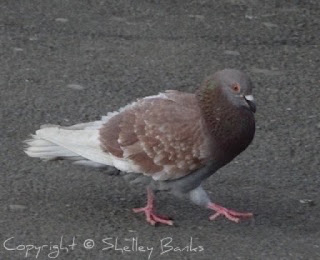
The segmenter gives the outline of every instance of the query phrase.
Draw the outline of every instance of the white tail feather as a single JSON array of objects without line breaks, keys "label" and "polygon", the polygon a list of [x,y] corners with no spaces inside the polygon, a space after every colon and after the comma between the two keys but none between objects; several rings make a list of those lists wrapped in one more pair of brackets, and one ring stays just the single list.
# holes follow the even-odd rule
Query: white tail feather
[{"label": "white tail feather", "polygon": [[42,125],[40,129],[36,131],[36,133],[31,139],[24,141],[27,145],[24,151],[29,157],[37,157],[46,160],[52,160],[60,158],[72,160],[77,164],[90,165],[90,166],[99,167],[109,165],[113,165],[110,155],[102,151],[99,141],[99,128],[105,122],[101,121],[87,123],[66,127],[62,127],[55,125]]},{"label": "white tail feather", "polygon": [[42,139],[41,140],[39,136],[35,135],[32,135],[33,139],[26,140],[25,142],[28,146],[25,150],[26,154],[31,157],[38,157],[45,160],[52,160],[58,158],[60,158],[73,157],[78,155],[62,147],[60,147],[53,143],[49,141]]}]

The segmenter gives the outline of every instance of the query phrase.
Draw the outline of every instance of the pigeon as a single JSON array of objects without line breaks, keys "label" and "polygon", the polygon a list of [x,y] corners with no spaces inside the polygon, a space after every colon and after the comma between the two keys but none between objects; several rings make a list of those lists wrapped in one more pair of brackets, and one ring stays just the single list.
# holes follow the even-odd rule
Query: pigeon
[{"label": "pigeon", "polygon": [[251,218],[254,214],[247,212],[238,212],[224,207],[211,201],[206,192],[202,187],[202,182],[245,150],[252,141],[255,133],[255,117],[256,107],[252,93],[253,85],[252,81],[244,72],[234,69],[225,69],[215,73],[207,78],[194,93],[188,93],[175,90],[168,90],[159,94],[138,99],[114,112],[110,112],[97,121],[77,124],[72,126],[44,125],[26,142],[25,152],[28,156],[40,158],[44,160],[65,159],[71,160],[76,164],[87,165],[96,167],[111,166],[115,167],[127,176],[139,176],[149,180],[147,187],[147,206],[132,209],[136,213],[145,213],[146,221],[152,225],[159,224],[173,225],[173,220],[167,216],[157,214],[155,210],[154,198],[157,191],[167,191],[178,197],[187,198],[197,205],[214,211],[209,219],[214,221],[217,217],[222,216],[234,222],[238,222],[243,219]]}]

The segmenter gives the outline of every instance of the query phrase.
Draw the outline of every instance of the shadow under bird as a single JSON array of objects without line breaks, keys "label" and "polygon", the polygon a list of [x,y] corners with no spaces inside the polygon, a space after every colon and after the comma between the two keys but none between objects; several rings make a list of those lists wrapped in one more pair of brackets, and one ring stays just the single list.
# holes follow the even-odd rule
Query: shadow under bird
[{"label": "shadow under bird", "polygon": [[156,214],[154,206],[154,192],[163,190],[168,191],[179,197],[187,197],[195,204],[214,210],[209,220],[213,220],[222,215],[231,221],[238,222],[242,219],[253,217],[252,213],[246,213],[234,211],[212,202],[201,185],[202,182],[245,150],[253,139],[255,131],[255,123],[254,114],[256,109],[252,93],[253,84],[248,76],[239,70],[231,69],[224,69],[207,78],[194,94],[171,90],[152,96],[142,98],[122,108],[118,111],[109,113],[98,121],[78,124],[66,127],[55,125],[43,125],[30,140],[26,140],[25,152],[32,157],[38,157],[45,160],[64,159],[70,159],[76,164],[81,164],[99,167],[108,165],[113,166],[128,175],[140,176],[148,179],[147,192],[147,203],[145,207],[132,209],[136,212],[144,213],[148,222],[153,225],[157,223],[172,225],[173,221],[168,217]]}]

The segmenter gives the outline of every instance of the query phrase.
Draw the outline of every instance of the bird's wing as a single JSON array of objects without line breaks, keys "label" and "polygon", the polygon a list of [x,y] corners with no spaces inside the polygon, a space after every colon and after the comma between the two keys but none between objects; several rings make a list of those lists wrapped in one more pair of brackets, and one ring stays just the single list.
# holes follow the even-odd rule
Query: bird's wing
[{"label": "bird's wing", "polygon": [[166,180],[179,178],[188,174],[198,168],[202,167],[209,156],[209,145],[210,141],[195,95],[176,91],[168,91],[155,96],[150,96],[139,100],[123,109],[117,114],[110,118],[100,129],[100,140],[103,150],[113,156],[114,166],[123,170],[139,172],[152,176],[155,180]]}]

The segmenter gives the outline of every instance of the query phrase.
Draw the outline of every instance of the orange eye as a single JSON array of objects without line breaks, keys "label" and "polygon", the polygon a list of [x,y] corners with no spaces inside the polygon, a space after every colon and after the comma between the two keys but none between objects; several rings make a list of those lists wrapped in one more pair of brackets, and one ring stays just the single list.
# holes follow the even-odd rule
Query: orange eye
[{"label": "orange eye", "polygon": [[239,84],[238,83],[234,83],[231,87],[232,87],[232,90],[238,93],[240,92],[240,88],[241,89]]}]

